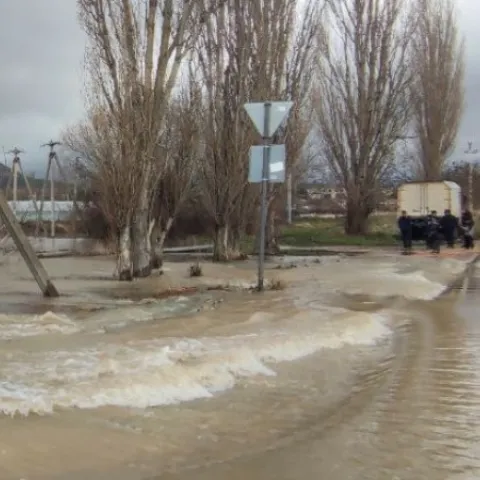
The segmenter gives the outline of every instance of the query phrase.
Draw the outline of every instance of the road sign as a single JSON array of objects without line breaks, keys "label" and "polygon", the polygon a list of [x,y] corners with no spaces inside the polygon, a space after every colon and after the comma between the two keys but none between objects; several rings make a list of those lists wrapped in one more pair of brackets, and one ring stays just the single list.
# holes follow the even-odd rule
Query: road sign
[{"label": "road sign", "polygon": [[270,149],[269,156],[269,176],[268,181],[275,183],[283,183],[285,180],[285,145],[281,144],[282,145],[260,146],[254,146],[250,147],[249,183],[261,183],[263,180],[262,169],[263,171],[263,161],[264,149]]},{"label": "road sign", "polygon": [[260,240],[258,262],[258,291],[264,291],[264,267],[267,209],[267,191],[269,182],[281,183],[285,181],[285,145],[272,145],[272,137],[288,114],[293,105],[292,101],[278,102],[255,102],[244,104],[245,109],[263,139],[263,145],[250,147],[250,161],[249,182],[254,183],[262,183],[261,198]]},{"label": "road sign", "polygon": [[[285,119],[293,105],[293,102],[289,101],[283,102],[254,102],[245,104],[244,107],[255,126],[257,130],[263,138],[267,138],[273,136],[276,131],[284,119]],[[268,125],[265,125],[265,121],[266,107],[269,106],[269,112]]]}]

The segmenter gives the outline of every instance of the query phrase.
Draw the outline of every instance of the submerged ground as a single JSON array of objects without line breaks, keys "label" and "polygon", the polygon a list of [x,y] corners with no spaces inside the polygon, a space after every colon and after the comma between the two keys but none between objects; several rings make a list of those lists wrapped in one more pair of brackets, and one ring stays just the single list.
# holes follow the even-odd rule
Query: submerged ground
[{"label": "submerged ground", "polygon": [[[20,259],[9,255],[1,265],[0,370],[0,479],[144,479],[149,478],[214,479],[317,479],[470,479],[479,475],[478,429],[477,328],[474,312],[479,307],[474,288],[478,271],[472,271],[463,288],[438,297],[465,269],[472,254],[449,258],[403,257],[393,253],[372,253],[357,257],[331,256],[314,259],[287,257],[269,263],[267,277],[286,287],[282,290],[257,294],[241,290],[255,282],[255,264],[247,262],[234,265],[203,265],[204,277],[188,279],[188,264],[166,264],[164,275],[126,286],[113,282],[111,258],[50,259],[44,261],[63,297],[45,302]],[[161,299],[163,291],[182,287],[202,287],[198,293]],[[208,288],[227,284],[232,291],[211,291]]]}]

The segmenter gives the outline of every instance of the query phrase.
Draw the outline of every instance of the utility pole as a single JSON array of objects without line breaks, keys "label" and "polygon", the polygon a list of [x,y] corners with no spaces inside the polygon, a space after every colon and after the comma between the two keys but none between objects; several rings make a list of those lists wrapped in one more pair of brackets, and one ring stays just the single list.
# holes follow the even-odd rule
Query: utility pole
[{"label": "utility pole", "polygon": [[[473,183],[474,171],[476,165],[474,161],[468,163],[468,207],[471,212],[473,212],[474,204],[474,187]],[[478,154],[478,149],[472,147],[474,142],[468,142],[468,148],[464,152],[465,154],[470,155],[474,155]]]},{"label": "utility pole", "polygon": [[[55,147],[61,145],[61,142],[50,140],[51,141],[41,146],[44,147],[49,147],[50,151],[49,151],[47,167],[41,195],[41,205],[39,215],[39,219],[37,223],[37,233],[40,224],[43,224],[43,209],[45,198],[47,184],[50,182],[51,219],[51,234],[52,240],[54,243],[55,235],[56,217],[55,180],[54,169],[55,167],[61,178],[66,186],[71,184],[61,163],[55,150]],[[75,174],[75,178],[73,186],[73,209],[74,221],[76,224],[76,215],[78,215],[79,210],[77,200],[77,174]],[[68,187],[67,200],[70,200],[72,193]],[[81,157],[76,157],[76,165],[79,165]]]},{"label": "utility pole", "polygon": [[45,269],[36,254],[33,248],[15,216],[9,206],[4,194],[0,190],[0,216],[20,253],[29,269],[34,277],[44,296],[49,297],[58,297],[59,293],[49,277]]},{"label": "utility pole", "polygon": [[79,172],[80,167],[81,163],[81,157],[77,156],[75,159],[73,176],[74,174],[73,198],[73,229],[72,227],[74,237],[73,248],[74,252],[76,252],[77,246],[77,222],[78,208],[77,204]]},{"label": "utility pole", "polygon": [[[55,286],[49,277],[44,267],[38,258],[34,249],[28,239],[15,215],[9,205],[6,195],[0,189],[0,217],[8,233],[13,240],[18,250],[37,283],[44,296],[49,297],[58,297],[59,293]],[[6,189],[6,193],[12,179],[15,187],[15,178],[19,173],[23,176],[27,190],[37,210],[37,205],[27,177],[24,172],[19,154],[23,152],[19,148],[15,147],[11,152],[14,156],[13,162]],[[14,195],[16,202],[16,187]],[[5,149],[4,154],[6,159]]]},{"label": "utility pole", "polygon": [[13,210],[16,215],[17,212],[18,189],[18,183],[19,163],[19,159],[18,154],[22,152],[18,149],[14,149],[11,153],[13,153],[14,156],[12,164],[13,184]]},{"label": "utility pole", "polygon": [[54,169],[56,165],[59,170],[61,169],[55,149],[56,146],[61,145],[61,142],[50,140],[51,141],[41,146],[44,147],[49,147],[50,151],[49,152],[46,173],[42,188],[42,192],[40,212],[40,220],[43,224],[43,218],[42,220],[46,186],[48,181],[50,181],[50,192],[51,214],[51,230],[50,234],[53,242],[54,241],[56,232],[55,229],[56,225],[55,212],[55,174]]},{"label": "utility pole", "polygon": [[35,212],[38,214],[38,207],[36,201],[36,199],[27,176],[24,171],[20,157],[20,153],[25,153],[23,150],[16,147],[9,151],[8,153],[13,155],[12,166],[7,183],[6,191],[7,201],[8,198],[10,186],[13,180],[13,210],[15,214],[16,212],[18,189],[18,178],[20,174],[23,179],[27,189],[28,195],[33,204]]},{"label": "utility pole", "polygon": [[17,212],[18,190],[18,177],[20,170],[20,159],[19,154],[24,152],[20,149],[16,147],[7,153],[13,154],[12,166],[10,171],[6,189],[7,193],[7,201],[8,199],[8,194],[10,187],[10,183],[13,182],[13,197],[12,195],[13,211],[15,215]]}]

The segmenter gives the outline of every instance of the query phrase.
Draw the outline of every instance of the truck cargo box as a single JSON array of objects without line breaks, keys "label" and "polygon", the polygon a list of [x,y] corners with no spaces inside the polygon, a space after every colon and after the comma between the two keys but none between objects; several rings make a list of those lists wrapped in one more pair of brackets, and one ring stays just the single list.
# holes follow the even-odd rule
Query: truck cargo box
[{"label": "truck cargo box", "polygon": [[401,185],[398,189],[397,194],[397,204],[398,216],[403,209],[412,217],[424,217],[429,214],[432,210],[436,210],[439,215],[443,214],[444,210],[449,209],[455,216],[460,217],[462,208],[462,196],[460,186],[454,182],[446,181],[440,182],[412,182]]}]

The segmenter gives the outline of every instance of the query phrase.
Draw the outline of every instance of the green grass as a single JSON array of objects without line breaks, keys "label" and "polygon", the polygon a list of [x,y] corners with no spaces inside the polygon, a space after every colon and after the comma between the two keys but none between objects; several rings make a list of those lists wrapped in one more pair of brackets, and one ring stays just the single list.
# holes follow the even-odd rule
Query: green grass
[{"label": "green grass", "polygon": [[[299,220],[290,225],[280,226],[278,241],[280,245],[303,248],[308,247],[345,246],[371,247],[378,246],[392,246],[398,244],[398,240],[394,237],[397,233],[396,222],[396,216],[392,215],[372,216],[369,222],[369,234],[364,236],[349,236],[344,233],[344,218],[318,218]],[[186,245],[199,245],[212,243],[212,239],[208,237],[189,237],[185,240],[170,243],[175,246]],[[246,236],[241,239],[240,246],[241,252],[250,253],[254,250],[255,236]]]},{"label": "green grass", "polygon": [[[297,220],[293,224],[280,227],[278,241],[280,245],[303,248],[314,247],[342,246],[361,247],[386,247],[399,245],[396,214],[391,214],[371,216],[369,223],[369,234],[362,236],[349,236],[344,233],[344,218],[317,218]],[[242,252],[250,253],[254,250],[255,236],[246,236],[242,238],[240,247]],[[208,237],[193,237],[182,243],[190,245],[210,244],[213,240]],[[480,238],[480,218],[476,217],[477,238]]]},{"label": "green grass", "polygon": [[298,247],[341,246],[359,246],[363,247],[372,246],[389,246],[396,245],[398,242],[394,236],[397,232],[395,215],[372,216],[369,222],[369,234],[362,236],[346,235],[344,232],[344,218],[319,218],[297,221],[291,225],[284,226],[281,230],[279,240],[279,244]]}]

